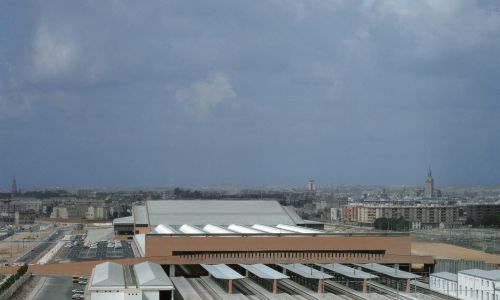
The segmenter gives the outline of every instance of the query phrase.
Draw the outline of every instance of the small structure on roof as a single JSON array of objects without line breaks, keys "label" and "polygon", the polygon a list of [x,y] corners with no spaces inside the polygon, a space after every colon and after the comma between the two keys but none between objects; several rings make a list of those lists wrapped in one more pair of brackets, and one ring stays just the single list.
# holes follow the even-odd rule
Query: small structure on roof
[{"label": "small structure on roof", "polygon": [[165,299],[173,299],[173,294],[174,286],[160,265],[150,262],[145,262],[130,266],[125,266],[111,262],[105,262],[95,266],[90,279],[88,288],[91,300],[119,299],[128,300]]}]

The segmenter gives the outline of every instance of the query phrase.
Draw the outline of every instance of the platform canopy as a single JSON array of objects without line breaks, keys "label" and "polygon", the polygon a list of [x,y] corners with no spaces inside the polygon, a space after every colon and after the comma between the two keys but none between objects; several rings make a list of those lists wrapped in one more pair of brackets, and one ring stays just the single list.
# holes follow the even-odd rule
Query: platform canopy
[{"label": "platform canopy", "polygon": [[333,278],[333,276],[310,267],[306,266],[302,264],[277,264],[281,267],[289,271],[306,278],[313,279],[329,279]]},{"label": "platform canopy", "polygon": [[284,274],[277,271],[263,264],[254,264],[250,265],[244,264],[240,264],[240,266],[249,272],[260,278],[264,279],[268,279],[272,280],[277,279],[288,279],[289,277]]},{"label": "platform canopy", "polygon": [[201,264],[202,267],[213,277],[217,279],[230,280],[243,279],[244,277],[226,265],[224,264],[209,265],[205,264]]},{"label": "platform canopy", "polygon": [[373,279],[378,278],[378,276],[353,268],[341,264],[335,263],[331,263],[333,264],[317,264],[317,267],[318,266],[333,272],[349,278],[360,279]]},{"label": "platform canopy", "polygon": [[390,277],[398,279],[414,279],[422,277],[420,276],[409,272],[403,271],[398,269],[375,263],[369,263],[365,264],[361,264],[357,265],[365,269]]}]

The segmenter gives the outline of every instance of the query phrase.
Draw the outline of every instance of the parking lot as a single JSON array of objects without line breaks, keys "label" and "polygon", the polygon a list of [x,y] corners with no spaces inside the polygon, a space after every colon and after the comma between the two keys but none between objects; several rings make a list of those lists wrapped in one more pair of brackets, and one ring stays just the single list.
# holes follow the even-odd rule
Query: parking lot
[{"label": "parking lot", "polygon": [[120,241],[122,248],[108,247],[108,241],[102,241],[98,242],[96,248],[86,247],[83,246],[83,240],[82,236],[76,236],[73,241],[73,245],[71,248],[67,247],[63,247],[58,254],[57,259],[58,261],[65,260],[75,261],[86,260],[107,259],[106,258],[112,259],[115,258],[130,258],[135,257],[130,242],[126,241]]}]

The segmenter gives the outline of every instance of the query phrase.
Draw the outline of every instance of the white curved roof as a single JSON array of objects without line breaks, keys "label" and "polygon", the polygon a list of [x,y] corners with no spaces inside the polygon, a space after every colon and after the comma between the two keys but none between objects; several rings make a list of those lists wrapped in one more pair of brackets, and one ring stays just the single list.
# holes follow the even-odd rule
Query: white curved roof
[{"label": "white curved roof", "polygon": [[154,230],[156,233],[163,234],[175,234],[175,229],[174,231],[171,227],[161,224],[157,225]]},{"label": "white curved roof", "polygon": [[232,231],[239,233],[248,234],[256,234],[263,233],[262,231],[256,230],[255,229],[239,225],[233,224],[232,224],[227,227],[227,228]]},{"label": "white curved roof", "polygon": [[279,224],[275,227],[298,233],[313,234],[318,233],[322,233],[322,231],[312,229],[303,227],[289,225],[283,224]]},{"label": "white curved roof", "polygon": [[186,234],[204,234],[205,232],[201,230],[194,226],[187,224],[183,224],[183,225],[179,227],[179,231]]},{"label": "white curved roof", "polygon": [[215,225],[209,224],[208,224],[203,227],[203,231],[213,234],[231,234],[235,232],[233,232],[224,228]]},{"label": "white curved roof", "polygon": [[286,234],[295,233],[293,232],[279,228],[278,228],[271,226],[263,225],[259,224],[255,224],[251,226],[253,228],[263,232],[277,234]]}]

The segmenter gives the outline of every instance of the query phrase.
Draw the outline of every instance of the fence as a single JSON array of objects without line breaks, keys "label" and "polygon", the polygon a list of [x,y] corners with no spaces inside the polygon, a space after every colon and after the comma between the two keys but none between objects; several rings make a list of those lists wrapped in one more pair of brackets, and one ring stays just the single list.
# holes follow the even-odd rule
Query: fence
[{"label": "fence", "polygon": [[474,260],[464,260],[442,259],[437,259],[435,265],[434,272],[444,272],[457,273],[462,270],[473,269],[492,270],[497,269],[498,265],[491,263],[485,263],[484,261]]}]

